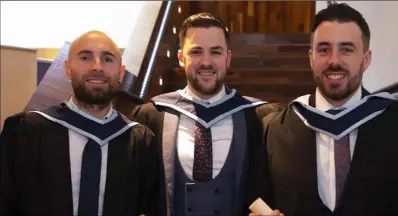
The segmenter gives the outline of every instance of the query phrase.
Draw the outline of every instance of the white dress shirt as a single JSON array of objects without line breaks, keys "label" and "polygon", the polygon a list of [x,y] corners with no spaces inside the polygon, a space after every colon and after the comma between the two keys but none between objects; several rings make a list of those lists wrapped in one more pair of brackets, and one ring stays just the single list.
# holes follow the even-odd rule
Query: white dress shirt
[{"label": "white dress shirt", "polygon": [[[318,189],[320,197],[323,202],[332,212],[335,208],[336,202],[336,185],[335,172],[334,149],[334,139],[327,135],[319,133],[316,133],[317,159],[317,169]],[[321,111],[326,111],[330,109],[334,108],[320,93],[317,88],[315,96],[316,108]],[[354,94],[342,107],[348,108],[352,104],[360,100],[362,93],[360,87]],[[350,153],[352,159],[354,151],[357,136],[357,129],[352,131],[349,135]]]},{"label": "white dress shirt", "polygon": [[[74,131],[69,130],[69,139],[70,161],[71,175],[72,185],[73,207],[73,214],[77,216],[78,210],[79,199],[80,183],[81,171],[82,159],[83,151],[88,140],[88,138]],[[99,194],[99,204],[98,215],[102,215],[105,189],[106,175],[107,164],[108,148],[108,144],[104,144],[106,145],[101,146],[102,155],[101,166],[100,189]],[[104,124],[114,119],[117,115],[116,111],[113,109],[110,110],[104,119],[99,119],[92,116],[80,110],[75,104],[71,98],[67,104],[70,109],[83,116],[99,123]]]},{"label": "white dress shirt", "polygon": [[[217,176],[221,170],[227,158],[229,151],[233,135],[233,123],[232,116],[229,116],[218,122],[211,127],[212,142],[213,156],[213,179]],[[195,121],[192,119],[182,114],[181,113],[177,133],[177,149],[180,162],[187,176],[192,179],[193,174],[194,148],[194,137]],[[190,99],[194,98],[197,100],[206,101],[211,104],[221,99],[226,96],[225,87],[216,95],[208,100],[202,100],[191,91],[190,91],[188,87],[184,89],[186,98]]]}]

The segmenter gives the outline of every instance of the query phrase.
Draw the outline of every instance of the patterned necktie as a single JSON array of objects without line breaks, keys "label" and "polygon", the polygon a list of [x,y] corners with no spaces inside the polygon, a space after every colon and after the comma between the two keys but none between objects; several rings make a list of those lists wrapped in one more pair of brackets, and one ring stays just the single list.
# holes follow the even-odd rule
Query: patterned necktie
[{"label": "patterned necktie", "polygon": [[212,151],[212,141],[211,130],[210,128],[206,128],[202,125],[196,121],[196,125],[194,135],[194,152],[193,175],[193,179],[197,181],[204,182],[208,181],[212,179],[213,164]]},{"label": "patterned necktie", "polygon": [[[338,203],[341,197],[342,192],[344,188],[345,180],[350,168],[351,158],[350,154],[349,139],[349,135],[345,135],[345,136],[338,140],[335,140],[334,145],[334,154],[335,166],[336,188],[336,203]],[[327,112],[334,115],[342,111],[345,108],[338,110],[328,110]]]},{"label": "patterned necktie", "polygon": [[101,170],[101,161],[102,159],[101,146],[93,140],[89,139],[84,149],[82,159],[80,189],[79,195],[78,216],[94,216],[98,215],[99,197],[100,180]]}]

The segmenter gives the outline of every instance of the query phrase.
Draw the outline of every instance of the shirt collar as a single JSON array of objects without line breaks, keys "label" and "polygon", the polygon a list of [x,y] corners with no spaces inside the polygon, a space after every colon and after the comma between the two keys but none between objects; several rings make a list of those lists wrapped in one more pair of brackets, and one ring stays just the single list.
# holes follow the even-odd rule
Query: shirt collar
[{"label": "shirt collar", "polygon": [[341,107],[335,107],[328,102],[319,91],[318,87],[316,90],[315,97],[316,108],[321,111],[326,111],[330,109],[341,108],[347,108],[354,103],[360,100],[361,100],[362,95],[362,91],[361,87],[359,87],[350,99]]},{"label": "shirt collar", "polygon": [[107,114],[103,119],[100,119],[89,114],[79,109],[75,103],[74,102],[72,98],[70,98],[70,99],[66,104],[71,110],[89,119],[100,123],[104,123],[108,122],[112,120],[117,116],[117,112],[111,106],[111,108]]},{"label": "shirt collar", "polygon": [[226,97],[225,87],[223,84],[221,91],[211,98],[207,100],[204,100],[199,97],[195,94],[187,87],[185,89],[185,95],[189,97],[193,98],[200,101],[207,102],[211,104],[216,102],[217,101],[221,100],[225,95]]}]

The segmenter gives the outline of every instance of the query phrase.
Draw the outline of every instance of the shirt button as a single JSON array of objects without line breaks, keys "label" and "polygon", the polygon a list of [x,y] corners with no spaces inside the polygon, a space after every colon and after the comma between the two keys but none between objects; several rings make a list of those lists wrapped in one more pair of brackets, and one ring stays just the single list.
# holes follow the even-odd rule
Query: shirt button
[{"label": "shirt button", "polygon": [[220,192],[218,188],[217,187],[214,191],[214,194],[218,194]]},{"label": "shirt button", "polygon": [[187,210],[188,212],[192,212],[192,208],[187,208]]}]

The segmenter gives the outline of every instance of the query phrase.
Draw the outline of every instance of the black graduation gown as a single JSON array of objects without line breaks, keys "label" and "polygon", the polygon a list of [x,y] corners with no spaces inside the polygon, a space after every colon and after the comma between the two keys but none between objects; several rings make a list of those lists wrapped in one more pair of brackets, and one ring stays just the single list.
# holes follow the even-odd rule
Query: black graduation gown
[{"label": "black graduation gown", "polygon": [[[0,139],[0,162],[0,215],[11,216],[17,215],[28,216],[38,215],[55,216],[69,216],[73,214],[69,145],[68,129],[35,113],[22,113],[7,118]],[[160,184],[159,177],[157,172],[159,164],[156,149],[153,143],[154,134],[145,126],[138,124],[129,129],[109,142],[107,171],[103,211],[103,215],[111,216],[120,215],[128,215],[135,216],[141,214],[157,216],[164,214],[162,209],[157,204],[165,199],[158,193]]]},{"label": "black graduation gown", "polygon": [[[334,212],[330,211],[323,203],[318,192],[317,172],[316,141],[315,131],[307,127],[291,107],[288,108],[274,116],[270,124],[267,120],[263,122],[270,125],[266,131],[266,146],[268,154],[268,170],[270,175],[275,207],[281,210],[286,216],[297,215],[315,215],[320,216],[333,215],[337,216],[374,215],[398,215],[398,140],[396,136],[398,127],[398,101],[391,105],[381,114],[361,125],[358,129],[358,134],[350,169],[340,203],[336,205]],[[311,106],[315,105],[313,94],[309,101]]]},{"label": "black graduation gown", "polygon": [[[242,176],[245,180],[243,191],[244,191],[243,203],[241,208],[244,212],[236,214],[246,216],[250,213],[248,209],[252,202],[254,202],[259,197],[271,204],[269,187],[268,183],[266,161],[266,155],[262,143],[262,130],[261,119],[269,113],[281,110],[281,108],[274,104],[262,104],[264,105],[245,109],[244,113],[247,123],[246,127],[248,142],[248,148],[247,146],[248,155],[244,161],[244,165],[246,172],[242,173]],[[156,134],[157,145],[159,146],[160,155],[162,155],[162,136],[164,129],[164,118],[166,110],[165,107],[157,106],[153,103],[149,103],[135,107],[132,113],[131,119],[147,126]],[[163,184],[162,192],[166,194],[165,184]],[[168,167],[168,165],[162,163],[162,167]],[[165,174],[163,168],[163,179]],[[165,207],[168,204],[164,203]]]}]

